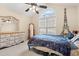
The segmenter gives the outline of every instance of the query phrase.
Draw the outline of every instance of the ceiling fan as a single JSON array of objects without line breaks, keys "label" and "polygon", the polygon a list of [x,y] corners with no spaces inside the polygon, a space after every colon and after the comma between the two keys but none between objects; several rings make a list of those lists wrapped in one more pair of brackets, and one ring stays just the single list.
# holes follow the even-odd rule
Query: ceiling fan
[{"label": "ceiling fan", "polygon": [[45,9],[47,9],[47,6],[43,5],[39,5],[36,3],[24,3],[29,5],[31,6],[24,11],[28,12],[32,7],[36,13],[39,14],[39,10],[38,12],[37,7]]}]

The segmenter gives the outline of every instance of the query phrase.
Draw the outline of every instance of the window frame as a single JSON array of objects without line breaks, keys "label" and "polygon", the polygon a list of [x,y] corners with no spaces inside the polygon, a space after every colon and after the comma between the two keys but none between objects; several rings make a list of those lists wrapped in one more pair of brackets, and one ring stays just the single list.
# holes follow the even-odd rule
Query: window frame
[{"label": "window frame", "polygon": [[[52,32],[55,31],[55,33],[53,33],[51,34],[56,34],[56,19],[56,15],[54,14],[44,14],[46,15],[41,15],[43,16],[39,17],[38,26],[38,34],[42,34],[40,33],[40,29],[46,29],[46,33],[42,33],[44,34],[48,34],[49,33],[48,30],[50,28],[52,28]],[[55,25],[53,27],[53,25],[48,27],[48,24],[47,26],[49,19],[52,19],[50,20],[51,23],[51,21],[52,20],[52,22],[53,20]],[[42,19],[44,22],[45,27],[40,27],[40,24],[42,23],[39,23]],[[49,24],[50,24],[50,23],[49,23]],[[55,30],[54,30],[54,29],[55,29]]]}]

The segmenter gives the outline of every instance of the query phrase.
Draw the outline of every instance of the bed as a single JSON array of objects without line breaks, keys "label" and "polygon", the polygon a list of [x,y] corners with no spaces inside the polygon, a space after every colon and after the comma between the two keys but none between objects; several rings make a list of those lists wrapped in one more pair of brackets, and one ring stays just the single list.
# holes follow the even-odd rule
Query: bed
[{"label": "bed", "polygon": [[21,43],[25,41],[25,32],[0,32],[0,49],[1,49],[13,46]]},{"label": "bed", "polygon": [[68,33],[66,36],[60,35],[51,35],[41,34],[33,36],[28,42],[28,44],[29,50],[34,47],[39,46],[45,47],[51,49],[60,53],[65,56],[69,56],[71,52],[72,49],[77,49],[77,46],[76,48],[75,44],[72,43],[73,39],[71,42],[71,38],[75,37],[74,36],[72,33]]}]

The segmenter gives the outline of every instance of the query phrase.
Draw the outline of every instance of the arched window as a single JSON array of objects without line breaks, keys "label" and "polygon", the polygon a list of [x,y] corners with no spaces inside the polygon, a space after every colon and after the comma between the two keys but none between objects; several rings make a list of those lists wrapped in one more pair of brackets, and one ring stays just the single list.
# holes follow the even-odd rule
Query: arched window
[{"label": "arched window", "polygon": [[38,33],[41,34],[56,34],[56,18],[55,11],[51,9],[46,9],[46,11],[45,9],[39,17],[39,23],[38,23],[39,25],[38,30],[39,28]]}]

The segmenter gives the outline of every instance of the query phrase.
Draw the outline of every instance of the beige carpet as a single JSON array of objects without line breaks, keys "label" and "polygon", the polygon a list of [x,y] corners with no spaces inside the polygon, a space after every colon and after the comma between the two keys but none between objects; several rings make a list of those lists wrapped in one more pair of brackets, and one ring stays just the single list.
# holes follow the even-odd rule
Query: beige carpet
[{"label": "beige carpet", "polygon": [[20,56],[42,56],[32,51],[30,51],[26,50],[28,51],[23,51],[23,52],[18,55]]},{"label": "beige carpet", "polygon": [[[30,51],[28,50],[27,41],[18,45],[7,48],[0,50],[0,56],[42,56],[32,51]],[[79,49],[71,51],[71,55],[74,56],[79,56]]]},{"label": "beige carpet", "polygon": [[30,51],[28,50],[27,41],[18,45],[7,48],[0,50],[0,56],[39,56],[41,55],[34,53],[36,52]]}]

